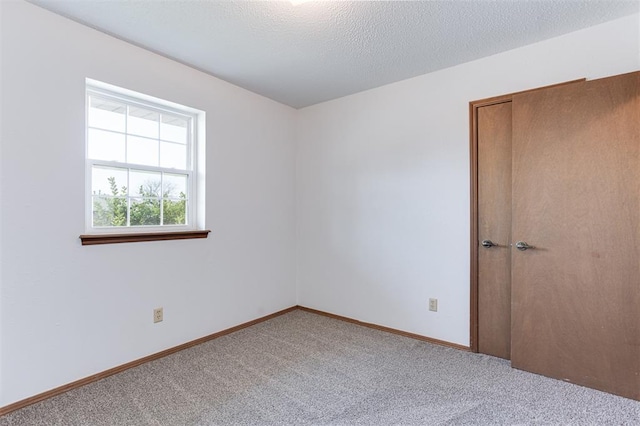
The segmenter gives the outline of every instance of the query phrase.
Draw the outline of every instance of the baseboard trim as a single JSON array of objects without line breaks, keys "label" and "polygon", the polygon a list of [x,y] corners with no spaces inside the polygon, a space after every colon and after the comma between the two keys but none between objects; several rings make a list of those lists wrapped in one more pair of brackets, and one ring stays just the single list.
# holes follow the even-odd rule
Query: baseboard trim
[{"label": "baseboard trim", "polygon": [[21,400],[0,408],[0,416],[7,414],[14,411],[55,396],[105,378],[129,369],[183,350],[237,331],[282,315],[298,309],[298,306],[291,307],[271,314],[194,340],[144,357],[101,372],[52,389],[22,400]]},{"label": "baseboard trim", "polygon": [[302,306],[298,306],[298,309],[308,312],[347,322],[378,330],[418,340],[467,352],[471,352],[471,348],[467,346],[457,344],[425,336],[399,330],[375,324],[364,322],[354,319],[306,307]]},{"label": "baseboard trim", "polygon": [[296,310],[300,310],[311,313],[358,325],[438,345],[469,352],[472,348],[465,346],[424,336],[374,324],[364,322],[354,319],[302,306],[297,305],[221,331],[188,342],[141,358],[52,389],[0,408],[0,416],[28,406],[113,375],[183,350],[232,333]]}]

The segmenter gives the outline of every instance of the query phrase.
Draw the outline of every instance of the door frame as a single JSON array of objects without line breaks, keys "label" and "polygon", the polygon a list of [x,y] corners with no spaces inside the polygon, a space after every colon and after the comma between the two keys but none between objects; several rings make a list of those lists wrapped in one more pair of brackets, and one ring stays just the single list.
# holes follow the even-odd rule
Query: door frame
[{"label": "door frame", "polygon": [[570,84],[587,81],[585,77],[560,83],[512,93],[478,100],[469,102],[470,136],[470,253],[470,342],[469,346],[472,352],[478,352],[478,252],[479,247],[478,230],[478,127],[478,109],[482,107],[511,102],[513,97],[518,94]]}]

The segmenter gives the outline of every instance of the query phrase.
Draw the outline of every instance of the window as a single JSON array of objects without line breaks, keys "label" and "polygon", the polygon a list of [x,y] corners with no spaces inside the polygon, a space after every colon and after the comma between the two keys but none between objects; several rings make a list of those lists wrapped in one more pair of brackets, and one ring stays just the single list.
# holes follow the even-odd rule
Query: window
[{"label": "window", "polygon": [[96,82],[88,82],[86,93],[87,114],[86,119],[86,229],[90,234],[108,234],[159,233],[193,231],[198,229],[198,175],[204,172],[198,168],[198,131],[202,112]]}]

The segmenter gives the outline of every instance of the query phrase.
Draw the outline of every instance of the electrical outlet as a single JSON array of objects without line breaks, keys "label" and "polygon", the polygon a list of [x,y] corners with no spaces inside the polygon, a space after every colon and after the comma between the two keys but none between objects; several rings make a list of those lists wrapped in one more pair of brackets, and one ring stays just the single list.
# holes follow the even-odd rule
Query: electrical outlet
[{"label": "electrical outlet", "polygon": [[435,312],[437,312],[438,308],[438,300],[434,298],[430,298],[429,301],[429,310]]},{"label": "electrical outlet", "polygon": [[163,308],[162,307],[154,309],[153,314],[153,322],[155,323],[162,322],[163,320]]}]

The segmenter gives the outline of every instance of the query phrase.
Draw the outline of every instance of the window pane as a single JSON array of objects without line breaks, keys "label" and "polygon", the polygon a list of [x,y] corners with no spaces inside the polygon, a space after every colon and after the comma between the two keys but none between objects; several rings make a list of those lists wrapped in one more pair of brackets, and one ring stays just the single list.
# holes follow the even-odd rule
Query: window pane
[{"label": "window pane", "polygon": [[163,197],[167,198],[182,199],[187,199],[187,175],[169,174],[165,173],[163,177]]},{"label": "window pane", "polygon": [[154,166],[158,166],[158,140],[132,136],[127,136],[127,162],[130,163]]},{"label": "window pane", "polygon": [[160,142],[160,167],[171,168],[186,170],[187,166],[187,146],[179,144],[167,142]]},{"label": "window pane", "polygon": [[162,114],[160,139],[167,141],[171,141],[183,144],[187,143],[188,130],[189,121],[183,118],[166,114]]},{"label": "window pane", "polygon": [[160,225],[160,199],[142,198],[131,198],[130,219],[130,226],[145,226]]},{"label": "window pane", "polygon": [[125,136],[122,134],[94,129],[88,129],[88,156],[92,159],[123,162],[125,161]]},{"label": "window pane", "polygon": [[92,166],[92,179],[91,183],[93,195],[122,196],[127,196],[127,169],[96,166]]},{"label": "window pane", "polygon": [[159,138],[159,113],[151,111],[146,109],[133,106],[129,106],[129,113],[127,121],[127,133],[153,138]]},{"label": "window pane", "polygon": [[[161,175],[160,173],[135,170],[131,170],[129,176],[131,189],[130,194],[132,196],[150,197],[161,198]],[[159,206],[158,211],[159,213]]]},{"label": "window pane", "polygon": [[186,224],[186,200],[175,200],[163,199],[163,225],[182,225]]},{"label": "window pane", "polygon": [[112,130],[124,133],[125,131],[125,117],[126,109],[125,105],[111,100],[107,100],[90,94],[90,103],[88,115],[88,125],[91,127],[95,127]]},{"label": "window pane", "polygon": [[121,227],[156,227],[169,226],[173,229],[179,226],[193,226],[196,199],[191,197],[194,188],[191,175],[198,175],[194,162],[195,152],[194,139],[198,116],[193,114],[191,109],[162,101],[156,103],[127,91],[126,97],[119,89],[109,90],[106,85],[93,86],[87,81],[86,100],[86,159],[89,169],[86,198],[87,228],[101,227],[103,232],[123,233]]},{"label": "window pane", "polygon": [[94,227],[115,226],[127,226],[127,199],[120,197],[111,197],[93,196],[92,205],[92,224]]}]

